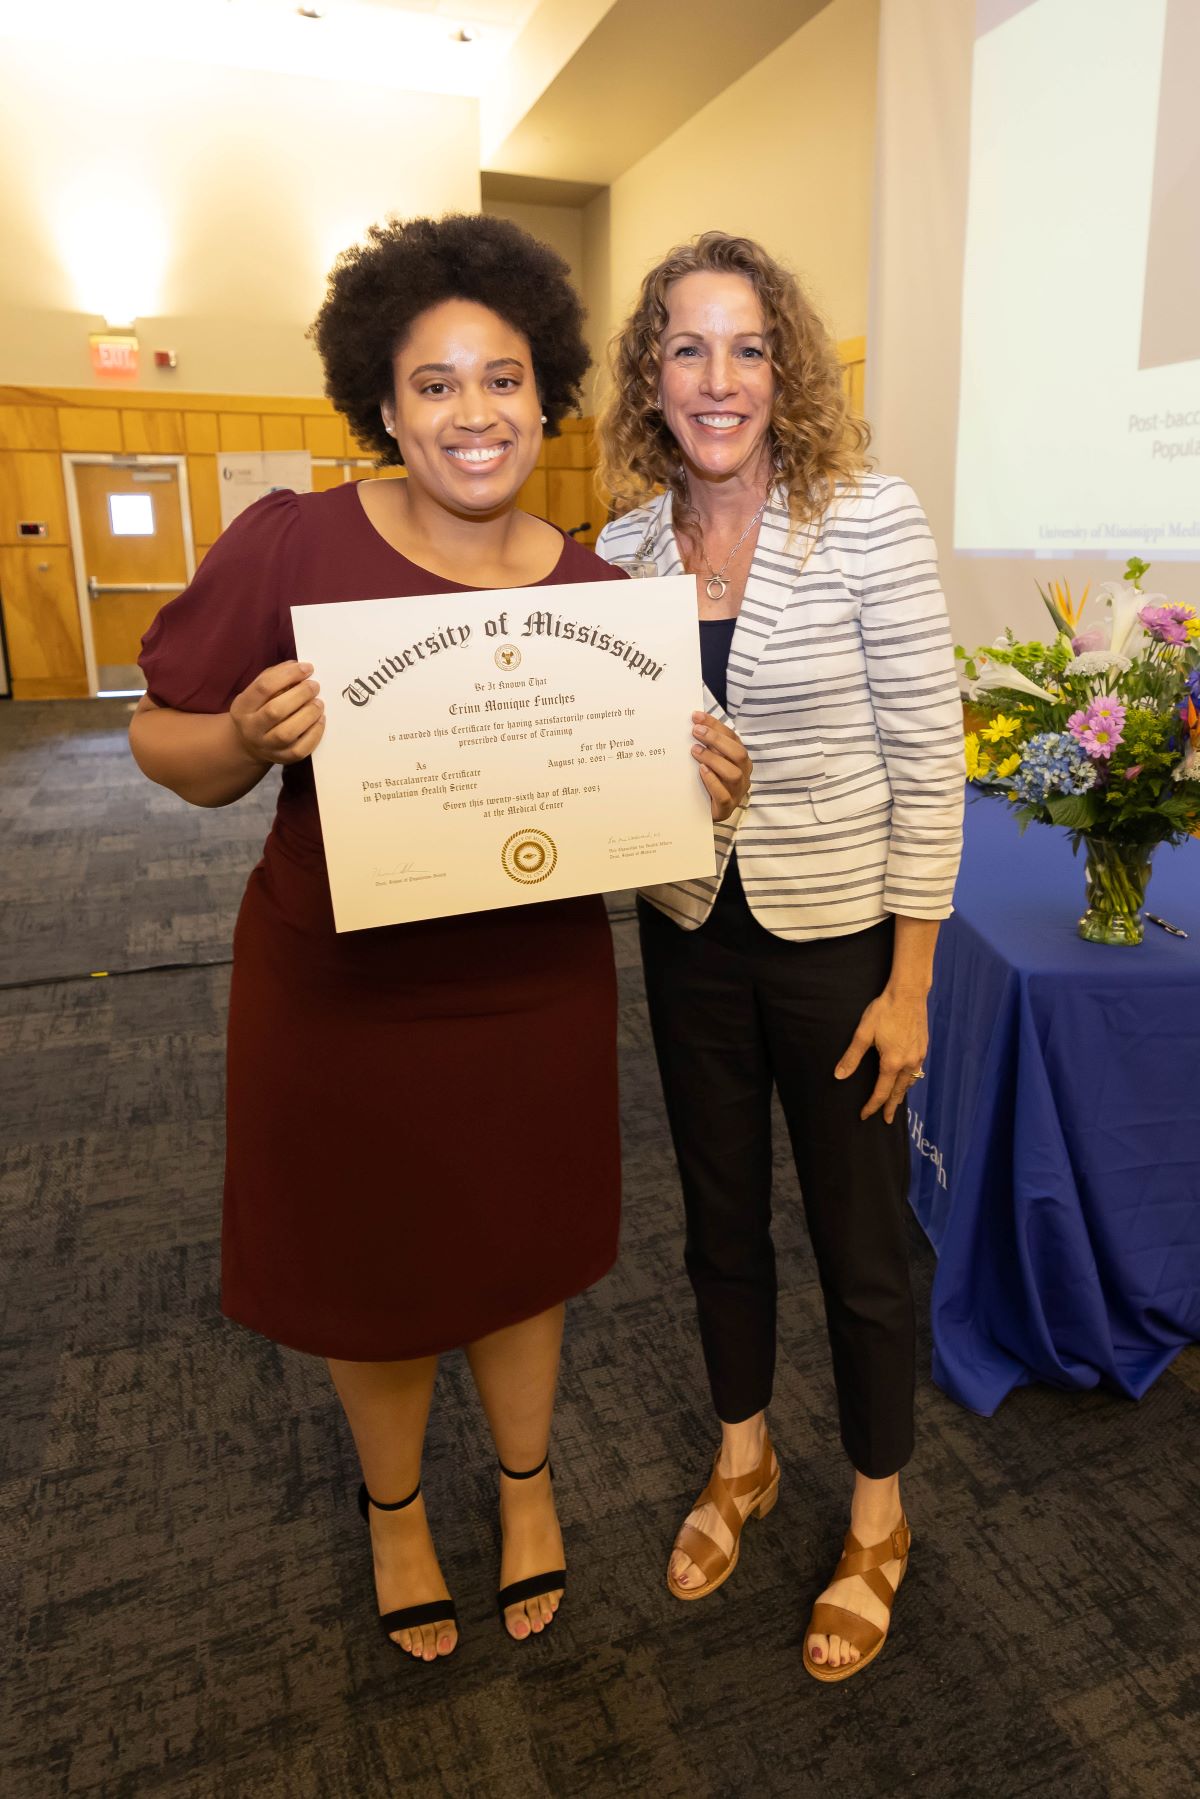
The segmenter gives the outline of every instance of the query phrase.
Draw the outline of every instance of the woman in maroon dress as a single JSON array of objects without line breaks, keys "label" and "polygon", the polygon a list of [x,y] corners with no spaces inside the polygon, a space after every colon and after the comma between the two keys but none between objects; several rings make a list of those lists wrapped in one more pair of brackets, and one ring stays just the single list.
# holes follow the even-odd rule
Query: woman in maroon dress
[{"label": "woman in maroon dress", "polygon": [[[291,605],[622,577],[514,501],[550,432],[575,403],[588,360],[579,305],[562,261],[504,220],[460,217],[373,228],[366,246],[340,257],[314,331],[331,399],[386,460],[407,464],[407,480],[369,481],[314,495],[274,492],[237,519],[210,552],[191,586],[160,613],[143,644],[148,691],[131,725],[132,750],[145,773],[197,805],[226,805],[248,792],[273,763],[284,767],[278,813],[237,919],[229,1024],[227,1165],[223,1238],[223,1311],[283,1344],[325,1357],[360,1453],[381,1620],[393,1642],[426,1662],[454,1650],[458,1627],[419,1496],[421,1452],[440,1351],[465,1346],[500,1460],[501,1612],[510,1635],[521,1640],[550,1623],[564,1588],[563,1551],[547,1460],[565,1300],[601,1278],[616,1257],[619,1199],[614,969],[602,899],[558,901],[335,935],[310,758],[325,728],[316,670],[295,660]],[[731,810],[748,780],[743,751],[698,713],[695,755],[717,817]],[[524,1143],[519,1182],[497,1182],[506,1155]]]}]

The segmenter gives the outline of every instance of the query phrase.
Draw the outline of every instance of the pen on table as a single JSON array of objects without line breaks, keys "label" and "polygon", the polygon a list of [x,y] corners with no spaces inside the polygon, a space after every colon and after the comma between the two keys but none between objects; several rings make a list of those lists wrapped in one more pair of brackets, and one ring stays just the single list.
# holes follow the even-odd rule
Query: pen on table
[{"label": "pen on table", "polygon": [[1184,940],[1188,940],[1188,932],[1156,915],[1145,913],[1147,921],[1160,927],[1167,933]]}]

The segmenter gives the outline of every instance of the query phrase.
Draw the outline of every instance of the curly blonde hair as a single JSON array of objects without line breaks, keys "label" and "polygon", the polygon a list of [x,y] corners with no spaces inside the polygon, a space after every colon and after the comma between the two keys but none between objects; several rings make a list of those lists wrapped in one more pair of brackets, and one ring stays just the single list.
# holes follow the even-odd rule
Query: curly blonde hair
[{"label": "curly blonde hair", "polygon": [[839,484],[855,487],[868,465],[869,426],[847,404],[835,342],[793,275],[752,239],[711,230],[676,248],[645,275],[635,310],[609,345],[607,390],[598,417],[599,479],[618,514],[640,507],[663,487],[672,492],[676,516],[685,522],[693,518],[683,461],[658,404],[661,372],[661,342],[668,320],[667,295],[671,284],[688,274],[704,271],[741,274],[751,282],[764,312],[766,352],[777,383],[767,437],[777,481],[785,487],[793,531],[808,524],[826,511]]}]

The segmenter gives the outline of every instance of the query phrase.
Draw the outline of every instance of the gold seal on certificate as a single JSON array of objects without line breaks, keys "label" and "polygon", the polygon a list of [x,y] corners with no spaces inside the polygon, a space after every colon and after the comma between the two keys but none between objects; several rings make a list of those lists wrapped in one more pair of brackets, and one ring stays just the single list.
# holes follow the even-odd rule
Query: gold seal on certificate
[{"label": "gold seal on certificate", "polygon": [[526,827],[507,838],[502,853],[502,863],[510,878],[526,884],[538,883],[550,877],[557,865],[557,846],[547,833],[532,827]]},{"label": "gold seal on certificate", "polygon": [[694,576],[680,575],[625,583],[612,581],[292,607],[298,657],[313,664],[326,704],[326,730],[313,761],[336,928],[343,931],[703,876],[714,871],[711,808],[691,754],[691,712],[702,703]]}]

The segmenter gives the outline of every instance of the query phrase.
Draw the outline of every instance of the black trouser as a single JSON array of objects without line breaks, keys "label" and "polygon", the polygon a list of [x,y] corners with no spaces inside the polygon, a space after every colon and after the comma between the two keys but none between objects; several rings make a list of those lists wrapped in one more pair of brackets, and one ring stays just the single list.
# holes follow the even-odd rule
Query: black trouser
[{"label": "black trouser", "polygon": [[771,1233],[771,1094],[775,1086],[786,1118],[824,1298],[844,1446],[855,1468],[874,1479],[895,1474],[912,1452],[915,1328],[908,1264],[905,1210],[909,1161],[903,1107],[890,1127],[880,1111],[863,1123],[859,1115],[878,1078],[878,1057],[870,1051],[855,1075],[839,1083],[833,1073],[868,1003],[882,991],[890,974],[894,928],[891,919],[854,935],[797,943],[778,938],[758,923],[749,910],[734,863],[707,923],[689,932],[642,900],[638,905],[650,1016],[686,1208],[686,1264],[696,1296],[701,1337],[716,1411],[722,1421],[737,1423],[765,1408],[771,1398],[776,1346],[776,1273]]}]

